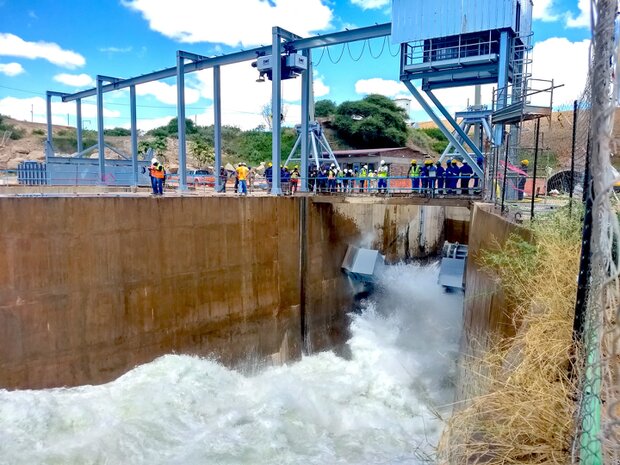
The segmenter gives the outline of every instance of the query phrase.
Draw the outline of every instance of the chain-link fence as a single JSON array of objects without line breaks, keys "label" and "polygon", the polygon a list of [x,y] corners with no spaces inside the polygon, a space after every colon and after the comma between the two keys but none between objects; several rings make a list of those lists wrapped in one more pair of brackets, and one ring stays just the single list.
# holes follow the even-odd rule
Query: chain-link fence
[{"label": "chain-link fence", "polygon": [[619,253],[620,235],[617,198],[614,205],[613,187],[616,182],[611,165],[611,156],[614,149],[613,132],[614,115],[617,105],[618,39],[615,34],[618,4],[610,0],[592,0],[593,25],[590,78],[581,104],[590,111],[585,177],[586,211],[584,223],[580,277],[575,323],[575,335],[580,347],[579,355],[580,393],[576,433],[573,444],[573,463],[592,464],[606,463],[615,464],[620,463],[620,331],[618,324],[620,305]]}]

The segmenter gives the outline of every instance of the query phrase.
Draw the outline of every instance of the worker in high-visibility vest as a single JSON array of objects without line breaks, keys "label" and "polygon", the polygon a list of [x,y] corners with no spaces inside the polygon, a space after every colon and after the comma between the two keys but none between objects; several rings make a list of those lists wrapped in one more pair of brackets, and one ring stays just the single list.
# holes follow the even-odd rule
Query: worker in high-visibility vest
[{"label": "worker in high-visibility vest", "polygon": [[389,171],[389,168],[384,160],[381,160],[379,169],[378,170],[378,193],[384,192],[382,193],[387,193],[387,179]]},{"label": "worker in high-visibility vest", "polygon": [[420,175],[420,168],[417,164],[417,160],[413,159],[412,161],[411,159],[411,165],[408,172],[408,177],[410,177],[411,178],[412,188],[413,191],[419,191]]},{"label": "worker in high-visibility vest", "polygon": [[151,159],[151,164],[148,169],[151,180],[152,187],[153,191],[153,195],[163,195],[163,184],[165,177],[165,170],[163,165],[155,158]]},{"label": "worker in high-visibility vest", "polygon": [[359,177],[361,178],[359,182],[360,188],[360,192],[364,192],[364,189],[367,181],[366,179],[368,176],[368,167],[367,165],[363,165],[363,166],[359,173]]}]

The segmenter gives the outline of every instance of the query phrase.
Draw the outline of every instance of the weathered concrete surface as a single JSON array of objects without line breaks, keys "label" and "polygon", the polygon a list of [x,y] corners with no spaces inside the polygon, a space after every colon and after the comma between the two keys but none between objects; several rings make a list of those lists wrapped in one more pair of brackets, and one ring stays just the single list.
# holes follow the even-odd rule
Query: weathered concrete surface
[{"label": "weathered concrete surface", "polygon": [[413,258],[426,257],[440,252],[444,241],[457,239],[462,243],[467,243],[468,229],[464,224],[469,222],[469,209],[462,207],[446,207],[417,204],[413,205],[404,205],[384,203],[334,203],[333,207],[338,216],[349,219],[359,232],[356,245],[380,250],[390,264]]},{"label": "weathered concrete surface", "polygon": [[[415,240],[421,208],[397,205],[363,206],[352,213],[340,206],[314,203],[311,198],[235,197],[53,197],[47,198],[0,198],[0,388],[37,388],[108,382],[135,366],[170,352],[215,356],[229,366],[247,359],[263,359],[271,357],[280,361],[301,356],[303,319],[309,350],[320,350],[342,344],[352,296],[340,266],[347,246],[377,234],[372,242],[396,259],[407,257],[406,250],[420,250]],[[445,216],[441,211],[427,210],[423,230],[435,248]],[[304,241],[300,234],[302,223],[308,232]],[[415,245],[404,246],[406,239]]]},{"label": "weathered concrete surface", "polygon": [[267,355],[286,347],[293,353],[299,353],[299,213],[295,199],[177,198],[149,199],[129,198],[48,198],[44,199],[0,199],[0,385],[4,387],[42,387],[107,382],[132,367],[170,351],[217,355],[227,364],[248,354]]},{"label": "weathered concrete surface", "polygon": [[517,234],[526,239],[530,239],[529,231],[507,220],[494,210],[493,204],[475,204],[472,214],[469,237],[463,325],[461,344],[461,365],[457,395],[457,401],[469,398],[468,374],[467,361],[470,357],[477,358],[483,355],[490,342],[514,335],[516,330],[513,319],[515,310],[505,298],[499,278],[482,269],[478,262],[481,252],[489,250],[496,250],[499,245],[503,245],[511,234]]}]

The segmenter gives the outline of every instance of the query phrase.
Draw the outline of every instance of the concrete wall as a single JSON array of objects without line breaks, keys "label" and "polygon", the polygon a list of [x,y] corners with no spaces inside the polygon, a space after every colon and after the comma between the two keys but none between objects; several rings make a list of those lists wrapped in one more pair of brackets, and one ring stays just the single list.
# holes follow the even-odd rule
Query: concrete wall
[{"label": "concrete wall", "polygon": [[[0,198],[0,388],[34,388],[108,382],[135,366],[170,352],[215,356],[227,365],[272,358],[277,361],[298,357],[302,350],[302,325],[307,336],[307,350],[320,350],[340,344],[345,339],[346,314],[352,299],[347,279],[339,270],[347,245],[377,234],[373,241],[394,260],[407,257],[407,250],[420,250],[411,230],[419,224],[420,207],[400,206],[367,207],[350,213],[328,204],[316,204],[309,198],[164,197],[160,198],[111,197]],[[428,232],[429,250],[436,246],[446,215],[431,209],[423,229]],[[305,239],[300,233],[302,227],[308,231]]]},{"label": "concrete wall", "polygon": [[[483,355],[490,342],[514,335],[516,330],[513,323],[514,309],[505,298],[498,277],[490,274],[481,268],[478,261],[482,252],[488,250],[496,250],[499,245],[504,244],[511,234],[517,234],[526,239],[531,239],[529,231],[505,219],[488,204],[474,204],[470,228],[466,277],[466,288],[464,302],[464,325],[461,342],[462,361],[466,361],[468,357],[479,357]],[[457,400],[469,398],[467,367],[462,365],[460,370]]]}]

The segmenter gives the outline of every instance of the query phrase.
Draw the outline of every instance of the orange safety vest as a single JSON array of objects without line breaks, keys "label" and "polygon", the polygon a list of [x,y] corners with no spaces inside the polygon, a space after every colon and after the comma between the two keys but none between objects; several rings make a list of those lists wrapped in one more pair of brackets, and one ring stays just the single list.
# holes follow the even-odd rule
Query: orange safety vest
[{"label": "orange safety vest", "polygon": [[160,179],[164,179],[165,175],[165,171],[164,170],[163,165],[159,164],[160,165],[152,165],[148,168],[151,174],[151,176]]}]

